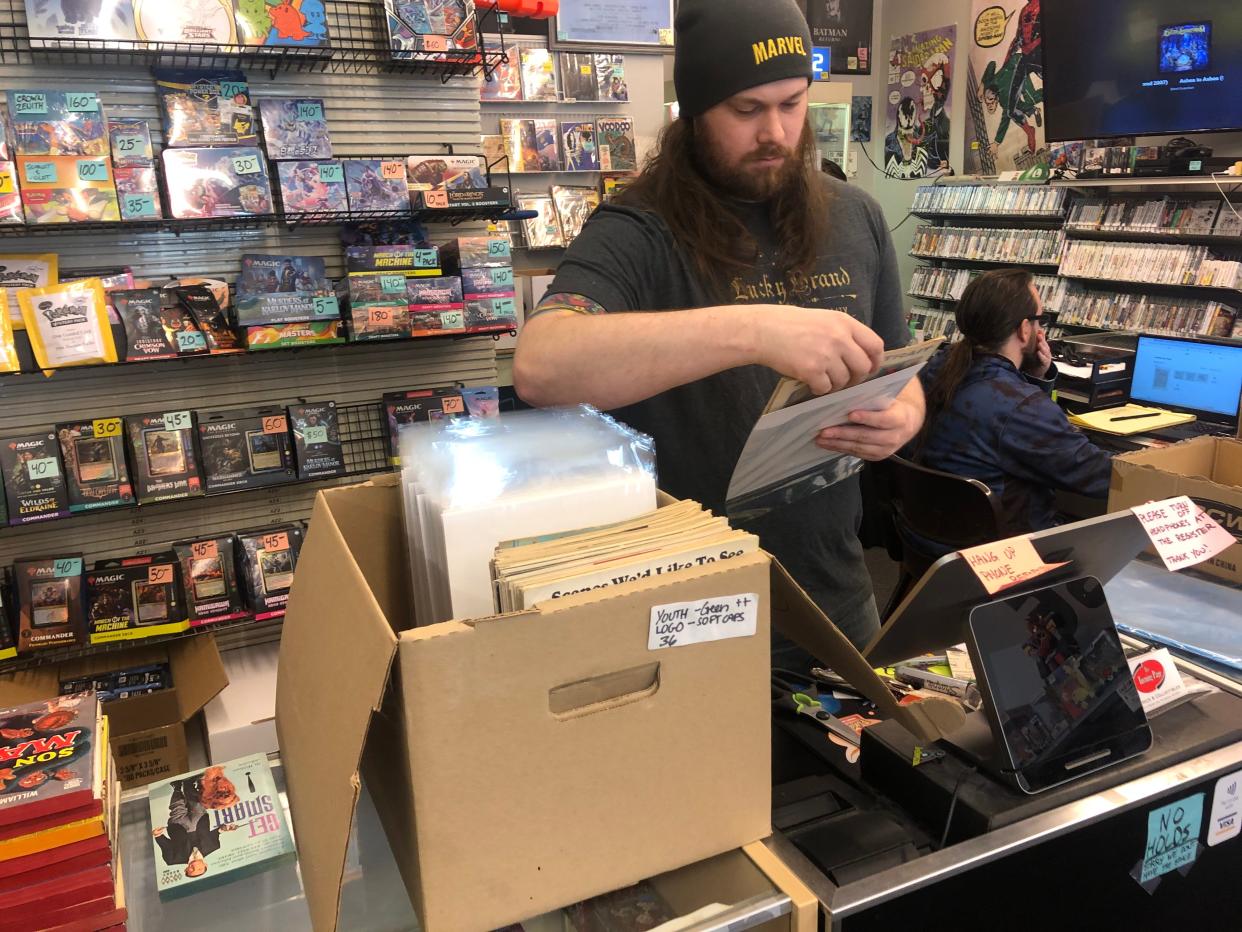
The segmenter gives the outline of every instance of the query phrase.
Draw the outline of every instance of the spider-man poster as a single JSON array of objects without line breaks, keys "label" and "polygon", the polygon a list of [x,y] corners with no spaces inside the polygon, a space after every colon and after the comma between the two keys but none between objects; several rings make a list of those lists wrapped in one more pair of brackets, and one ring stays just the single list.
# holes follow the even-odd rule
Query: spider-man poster
[{"label": "spider-man poster", "polygon": [[950,168],[950,95],[952,80],[952,53],[956,35],[955,25],[892,38],[889,56],[886,133],[882,167],[886,175],[897,178],[921,178]]}]

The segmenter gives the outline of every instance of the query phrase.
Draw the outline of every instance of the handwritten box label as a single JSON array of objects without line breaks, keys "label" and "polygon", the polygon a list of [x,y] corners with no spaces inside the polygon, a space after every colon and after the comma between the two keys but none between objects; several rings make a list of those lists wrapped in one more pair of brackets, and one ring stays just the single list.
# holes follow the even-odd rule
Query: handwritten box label
[{"label": "handwritten box label", "polygon": [[148,568],[148,583],[152,585],[171,583],[173,579],[173,566],[166,564],[161,565],[153,565]]},{"label": "handwritten box label", "polygon": [[441,329],[464,329],[465,323],[464,312],[457,310],[452,311],[445,311],[440,313],[441,325]]},{"label": "handwritten box label", "polygon": [[71,112],[98,112],[99,108],[98,96],[93,92],[66,92],[65,110]]},{"label": "handwritten box label", "polygon": [[196,559],[211,559],[218,556],[218,545],[216,539],[208,540],[198,541],[191,544],[191,550],[192,556]]},{"label": "handwritten box label", "polygon": [[27,183],[38,184],[55,184],[58,180],[57,165],[53,162],[41,162],[27,162],[24,167],[25,179]]},{"label": "handwritten box label", "polygon": [[399,161],[385,161],[381,163],[381,177],[386,180],[406,180],[406,167],[404,163]]},{"label": "handwritten box label", "polygon": [[47,101],[46,94],[37,93],[14,92],[15,111],[17,115],[30,114],[42,114],[47,113]]},{"label": "handwritten box label", "polygon": [[189,429],[192,425],[192,416],[189,410],[172,412],[163,414],[164,428],[170,430]]},{"label": "handwritten box label", "polygon": [[76,162],[78,181],[106,181],[108,177],[108,162],[104,159],[80,159]]},{"label": "handwritten box label", "polygon": [[733,638],[754,636],[757,631],[759,596],[755,593],[742,593],[692,601],[653,606],[650,615],[648,650],[656,650]]},{"label": "handwritten box label", "polygon": [[344,182],[344,175],[343,166],[339,163],[322,163],[317,166],[319,181],[326,184]]},{"label": "handwritten box label", "polygon": [[305,100],[297,102],[297,120],[302,121],[321,121],[325,118],[322,104],[318,101]]},{"label": "handwritten box label", "polygon": [[1194,861],[1198,852],[1198,840],[1202,824],[1204,793],[1198,793],[1171,804],[1150,811],[1148,815],[1148,830],[1140,880],[1143,884]]},{"label": "handwritten box label", "polygon": [[131,134],[119,134],[113,138],[113,148],[114,154],[124,156],[145,155],[147,143],[143,136]]},{"label": "handwritten box label", "polygon": [[33,481],[55,478],[60,475],[59,462],[55,457],[32,458],[26,462],[26,470],[29,479]]},{"label": "handwritten box label", "polygon": [[1175,571],[1201,563],[1224,551],[1236,542],[1232,534],[1223,528],[1187,496],[1179,496],[1164,501],[1149,503],[1132,509],[1168,570]]},{"label": "handwritten box label", "polygon": [[53,567],[53,575],[58,578],[65,577],[80,576],[83,571],[83,560],[80,558],[59,558],[54,560]]},{"label": "handwritten box label", "polygon": [[328,429],[324,426],[306,426],[302,431],[304,443],[307,445],[322,444],[328,443]]},{"label": "handwritten box label", "polygon": [[233,156],[231,162],[234,170],[238,175],[253,174],[258,173],[262,170],[259,156]]},{"label": "handwritten box label", "polygon": [[94,438],[99,439],[113,437],[120,437],[122,432],[122,422],[120,418],[104,418],[92,420],[92,434]]},{"label": "handwritten box label", "polygon": [[338,300],[335,296],[316,296],[312,299],[313,311],[313,316],[318,318],[327,317],[339,317],[340,312]]}]

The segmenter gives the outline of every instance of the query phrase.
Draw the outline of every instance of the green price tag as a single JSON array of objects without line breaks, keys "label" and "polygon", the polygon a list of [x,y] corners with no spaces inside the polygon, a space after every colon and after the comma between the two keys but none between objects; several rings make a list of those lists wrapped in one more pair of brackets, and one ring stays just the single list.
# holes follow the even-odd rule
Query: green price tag
[{"label": "green price tag", "polygon": [[381,290],[386,293],[400,293],[406,291],[406,278],[402,275],[381,275],[380,280]]},{"label": "green price tag", "polygon": [[247,94],[247,85],[242,82],[222,81],[220,84],[220,93],[222,97],[232,99],[238,96]]},{"label": "green price tag", "polygon": [[235,156],[230,159],[235,172],[240,175],[252,174],[259,173],[261,169],[261,158],[257,155],[250,156]]},{"label": "green price tag", "polygon": [[57,577],[64,577],[81,576],[83,569],[83,560],[80,558],[59,558],[54,560],[53,565],[53,574]]},{"label": "green price tag", "polygon": [[26,468],[29,480],[36,481],[54,478],[60,475],[59,463],[55,457],[45,457],[30,460],[26,462]]},{"label": "green price tag", "polygon": [[490,270],[490,277],[493,283],[498,286],[512,286],[514,283],[514,270],[510,267],[494,268]]},{"label": "green price tag", "polygon": [[113,149],[114,155],[125,157],[146,154],[147,141],[142,135],[124,134],[113,137]]},{"label": "green price tag", "polygon": [[57,165],[52,162],[26,162],[24,170],[26,183],[56,183],[58,179]]},{"label": "green price tag", "polygon": [[176,338],[179,352],[186,353],[199,351],[206,348],[206,341],[202,334],[198,332],[189,332],[177,331]]},{"label": "green price tag", "polygon": [[343,166],[339,163],[323,163],[318,166],[318,173],[319,181],[323,183],[343,183],[344,179]]},{"label": "green price tag", "polygon": [[108,165],[106,159],[78,159],[77,164],[77,173],[79,181],[106,181],[108,177]]},{"label": "green price tag", "polygon": [[328,443],[328,431],[326,427],[322,426],[309,426],[303,429],[303,435],[304,443],[308,445],[313,444]]},{"label": "green price tag", "polygon": [[463,311],[446,311],[440,313],[442,329],[464,329],[465,324]]},{"label": "green price tag", "polygon": [[415,267],[420,268],[439,268],[439,252],[435,249],[418,248],[414,250],[414,259]]},{"label": "green price tag", "polygon": [[515,300],[511,298],[497,299],[493,303],[493,307],[497,316],[509,318],[515,316]]},{"label": "green price tag", "polygon": [[99,108],[98,96],[93,92],[66,92],[65,110],[71,112],[98,112]]},{"label": "green price tag", "polygon": [[[168,412],[163,415],[164,429],[171,430],[189,429],[192,425],[192,417],[191,412],[187,410],[182,411]],[[183,334],[178,333],[178,338]]]},{"label": "green price tag", "polygon": [[300,121],[324,121],[324,110],[321,102],[317,101],[304,100],[297,102],[297,111],[296,118]]},{"label": "green price tag", "polygon": [[339,317],[340,311],[338,300],[335,296],[315,296],[313,299],[313,316],[319,318],[324,318]]},{"label": "green price tag", "polygon": [[154,196],[150,194],[126,194],[123,199],[122,205],[123,213],[126,219],[152,218],[158,216],[155,207]]},{"label": "green price tag", "polygon": [[47,113],[47,101],[46,94],[40,93],[14,92],[13,98],[15,114],[19,115],[28,114],[42,114]]},{"label": "green price tag", "polygon": [[511,254],[509,241],[502,239],[490,239],[488,245],[488,255],[491,257],[509,257]]}]

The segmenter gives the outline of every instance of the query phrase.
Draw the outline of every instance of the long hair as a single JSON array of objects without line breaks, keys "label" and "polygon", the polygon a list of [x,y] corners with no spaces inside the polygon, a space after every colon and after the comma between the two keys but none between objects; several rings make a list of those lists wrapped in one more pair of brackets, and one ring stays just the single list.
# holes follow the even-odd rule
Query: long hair
[{"label": "long hair", "polygon": [[[721,189],[704,173],[696,152],[696,127],[693,119],[679,118],[662,130],[656,151],[648,156],[641,174],[620,196],[618,203],[651,211],[660,215],[691,263],[700,282],[717,301],[728,296],[727,282],[753,268],[758,253],[757,242],[727,203],[728,192]],[[816,153],[814,138],[808,121],[795,151],[796,166],[769,204],[777,257],[784,273],[811,274],[827,224],[828,195],[814,163]]]},{"label": "long hair", "polygon": [[984,273],[971,281],[965,289],[957,306],[955,316],[958,331],[963,339],[952,345],[926,393],[926,416],[916,447],[920,451],[925,444],[934,421],[939,414],[949,408],[959,388],[972,366],[976,352],[995,353],[1008,341],[1023,319],[1036,316],[1039,312],[1038,303],[1031,291],[1032,274],[1024,269],[1001,269]]}]

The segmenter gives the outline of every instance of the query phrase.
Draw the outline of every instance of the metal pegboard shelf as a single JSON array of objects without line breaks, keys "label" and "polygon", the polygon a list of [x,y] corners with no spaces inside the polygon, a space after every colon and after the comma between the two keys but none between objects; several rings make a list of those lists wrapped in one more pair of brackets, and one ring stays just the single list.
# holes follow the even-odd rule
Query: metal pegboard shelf
[{"label": "metal pegboard shelf", "polygon": [[253,68],[273,74],[284,72],[318,72],[332,74],[374,74],[383,73],[439,76],[445,81],[453,77],[489,74],[504,60],[502,47],[490,50],[483,29],[494,18],[493,30],[501,27],[494,7],[480,9],[477,15],[478,49],[423,52],[391,49],[383,3],[372,0],[325,0],[329,46],[321,47],[233,45],[89,38],[30,38],[23,0],[0,0],[0,64],[105,67],[157,66],[183,68]]}]

